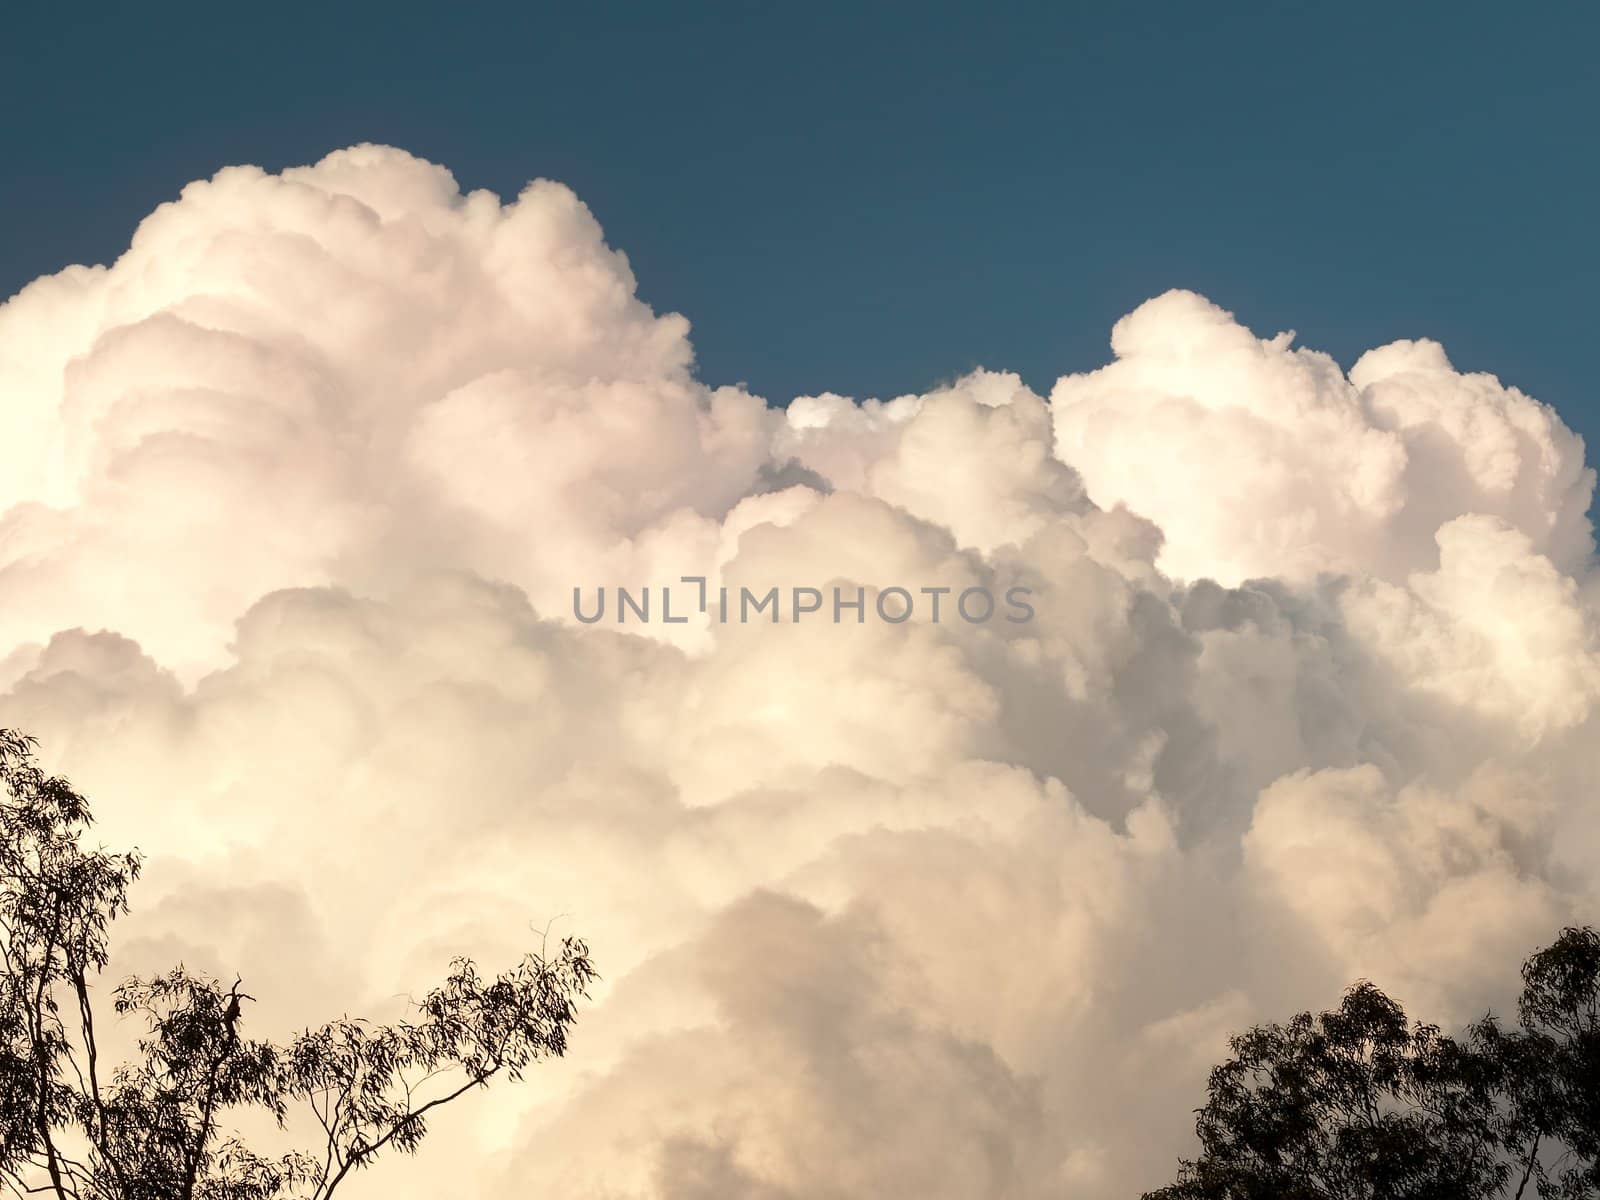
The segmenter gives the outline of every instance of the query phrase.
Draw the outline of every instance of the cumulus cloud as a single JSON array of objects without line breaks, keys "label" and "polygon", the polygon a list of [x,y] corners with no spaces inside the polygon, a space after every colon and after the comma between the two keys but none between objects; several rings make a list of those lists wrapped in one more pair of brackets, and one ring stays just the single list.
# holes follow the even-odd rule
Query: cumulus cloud
[{"label": "cumulus cloud", "polygon": [[1052,392],[1058,454],[1081,471],[1098,503],[1123,502],[1158,523],[1167,537],[1160,564],[1177,577],[1235,583],[1258,576],[1307,581],[1321,572],[1357,572],[1393,579],[1436,563],[1435,535],[1443,525],[1466,513],[1498,516],[1523,532],[1562,569],[1579,569],[1594,549],[1587,514],[1595,473],[1585,465],[1582,442],[1549,409],[1488,375],[1461,375],[1433,341],[1401,342],[1370,351],[1346,375],[1328,355],[1292,346],[1292,332],[1261,340],[1215,304],[1190,292],[1168,292],[1117,321],[1111,338],[1115,362],[1096,371],[1063,377]]},{"label": "cumulus cloud", "polygon": [[[1600,684],[1584,447],[1553,411],[1490,376],[1460,374],[1432,342],[1375,348],[1349,370],[1282,335],[1262,340],[1204,297],[1173,291],[1116,322],[1109,366],[1063,377],[1046,396],[998,369],[883,401],[824,394],[780,404],[696,377],[686,321],[641,303],[626,261],[569,189],[541,180],[509,204],[399,150],[363,145],[281,174],[231,167],[148,216],[117,263],[37,280],[0,309],[0,720],[40,735],[48,758],[98,799],[104,835],[153,856],[120,950],[130,969],[178,959],[247,976],[273,1031],[346,1009],[383,1015],[457,953],[513,957],[551,923],[589,938],[605,977],[567,1058],[438,1125],[436,1153],[372,1174],[372,1194],[595,1197],[1126,1196],[1160,1181],[1187,1144],[1189,1113],[1230,1029],[1331,999],[1363,974],[1441,1016],[1469,1016],[1512,993],[1516,959],[1566,919],[1593,919],[1600,829],[1587,802]],[[573,589],[662,588],[782,594],[754,622],[574,620]],[[908,621],[797,615],[793,589],[839,590],[869,610],[892,587],[918,599]],[[1032,621],[963,619],[957,595],[1029,588]]]}]

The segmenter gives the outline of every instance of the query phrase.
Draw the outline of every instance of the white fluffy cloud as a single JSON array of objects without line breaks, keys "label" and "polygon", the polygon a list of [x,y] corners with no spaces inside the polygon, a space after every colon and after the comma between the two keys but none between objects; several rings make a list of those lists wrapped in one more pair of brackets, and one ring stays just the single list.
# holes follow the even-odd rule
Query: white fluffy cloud
[{"label": "white fluffy cloud", "polygon": [[1436,342],[1399,342],[1371,351],[1346,375],[1327,354],[1292,347],[1292,332],[1261,340],[1217,306],[1189,292],[1168,292],[1118,321],[1111,336],[1116,362],[1093,372],[1061,378],[1052,393],[1058,454],[1081,471],[1098,503],[1123,502],[1158,523],[1167,537],[1160,565],[1178,577],[1234,583],[1257,576],[1304,581],[1322,572],[1358,572],[1391,579],[1436,563],[1435,534],[1453,518],[1467,514],[1497,515],[1529,536],[1536,550],[1567,570],[1582,568],[1593,548],[1587,513],[1595,475],[1584,463],[1582,442],[1549,409],[1488,375],[1459,375]]},{"label": "white fluffy cloud", "polygon": [[[879,403],[823,394],[780,405],[696,378],[686,322],[640,303],[627,264],[570,190],[538,181],[510,205],[400,151],[364,145],[281,175],[232,167],[148,217],[117,264],[40,279],[0,309],[0,722],[39,734],[47,757],[99,800],[104,835],[153,855],[122,940],[127,967],[186,961],[247,976],[272,1030],[347,1009],[382,1013],[460,953],[513,957],[550,921],[589,938],[605,976],[568,1058],[440,1123],[434,1153],[372,1175],[370,1194],[611,1197],[1118,1196],[1160,1182],[1187,1143],[1190,1112],[1231,1028],[1332,999],[1362,974],[1447,1018],[1506,999],[1518,957],[1568,919],[1593,919],[1600,827],[1587,803],[1600,685],[1583,446],[1551,410],[1489,376],[1460,374],[1426,341],[1373,349],[1346,374],[1327,356],[1256,336],[1201,296],[1169,292],[1116,323],[1111,365],[1059,380],[1048,400],[998,370]],[[785,589],[780,622],[578,623],[572,588],[664,586],[688,574],[728,588],[906,589],[919,599],[911,621],[795,619]],[[1030,587],[1034,620],[967,622],[953,608],[963,588]],[[935,622],[921,588],[952,588]]]}]

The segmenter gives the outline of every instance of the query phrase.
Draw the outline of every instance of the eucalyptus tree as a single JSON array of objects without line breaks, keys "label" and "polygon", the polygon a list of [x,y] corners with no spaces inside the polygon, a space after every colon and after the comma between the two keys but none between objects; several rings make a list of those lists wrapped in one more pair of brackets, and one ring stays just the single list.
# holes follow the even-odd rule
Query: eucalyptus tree
[{"label": "eucalyptus tree", "polygon": [[1334,1011],[1258,1026],[1231,1038],[1232,1057],[1212,1071],[1196,1125],[1202,1153],[1181,1165],[1176,1183],[1147,1194],[1145,1200],[1582,1200],[1600,1196],[1600,933],[1571,927],[1525,962],[1516,1024],[1508,1029],[1490,1015],[1452,1036],[1433,1025],[1409,1022],[1402,1007],[1369,982],[1357,983]]},{"label": "eucalyptus tree", "polygon": [[[437,1109],[498,1079],[517,1079],[533,1062],[565,1053],[578,1006],[596,976],[584,943],[570,938],[489,978],[465,958],[399,1023],[386,1025],[342,1017],[279,1043],[248,1036],[242,980],[227,984],[178,966],[151,978],[127,978],[104,992],[112,922],[127,912],[141,857],[88,846],[90,804],[67,783],[40,770],[31,738],[0,728],[0,1179],[17,1195],[83,1200],[325,1200],[382,1153],[415,1153]],[[289,1151],[254,1148],[232,1130],[248,1110],[267,1115],[286,1133],[305,1133],[305,1145]],[[135,1022],[138,1048],[125,1062],[106,1062],[106,1021]]]}]

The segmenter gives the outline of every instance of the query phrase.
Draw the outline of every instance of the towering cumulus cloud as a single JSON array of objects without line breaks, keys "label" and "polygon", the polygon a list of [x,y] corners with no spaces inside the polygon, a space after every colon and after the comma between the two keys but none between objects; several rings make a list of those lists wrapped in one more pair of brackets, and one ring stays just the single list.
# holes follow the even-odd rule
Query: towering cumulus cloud
[{"label": "towering cumulus cloud", "polygon": [[[1548,407],[1487,375],[1461,374],[1432,342],[1385,345],[1344,371],[1328,356],[1255,334],[1203,297],[1172,291],[1116,322],[1109,365],[1059,379],[1047,399],[1000,370],[884,401],[810,395],[782,405],[696,378],[686,320],[644,306],[626,262],[567,188],[538,181],[510,205],[398,150],[363,145],[280,175],[231,167],[148,216],[117,264],[37,280],[0,312],[0,723],[37,733],[47,758],[99,801],[104,836],[153,856],[118,955],[130,971],[175,961],[249,977],[264,1032],[345,1010],[385,1014],[458,952],[502,959],[553,929],[585,935],[605,976],[569,1057],[441,1122],[432,1154],[375,1170],[363,1195],[714,1199],[1126,1197],[1167,1177],[1226,1032],[1373,979],[1448,1021],[1506,1001],[1519,957],[1567,920],[1595,918],[1600,822],[1593,808],[1600,678],[1583,444]],[[1032,620],[968,619],[957,598],[1026,588]],[[715,619],[715,596],[778,590],[777,602],[745,621]],[[618,622],[616,587],[655,591],[651,621]],[[602,586],[612,604],[594,624],[574,620],[574,588],[592,604]],[[664,586],[689,621],[661,619]]]}]

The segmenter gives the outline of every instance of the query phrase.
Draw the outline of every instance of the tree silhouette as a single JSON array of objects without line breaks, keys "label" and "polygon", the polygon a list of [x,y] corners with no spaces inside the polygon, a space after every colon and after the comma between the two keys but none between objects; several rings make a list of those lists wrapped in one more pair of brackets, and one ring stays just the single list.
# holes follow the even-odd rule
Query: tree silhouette
[{"label": "tree silhouette", "polygon": [[[243,1035],[242,988],[176,968],[150,979],[129,979],[112,991],[114,1012],[144,1029],[134,1059],[110,1069],[101,1059],[95,984],[108,965],[108,927],[128,909],[128,891],[139,875],[140,857],[84,847],[90,806],[66,781],[44,775],[34,760],[32,739],[0,728],[0,1178],[15,1195],[81,1200],[324,1200],[385,1149],[411,1154],[422,1141],[434,1110],[501,1075],[515,1080],[531,1062],[564,1052],[578,1001],[595,975],[583,942],[568,938],[551,957],[531,953],[512,969],[489,980],[462,958],[408,1019],[390,1026],[343,1018],[301,1033],[282,1046]],[[288,1128],[292,1110],[315,1129],[312,1148],[272,1156],[252,1149],[222,1126],[229,1112],[254,1109]]]},{"label": "tree silhouette", "polygon": [[1402,1008],[1369,982],[1353,986],[1335,1011],[1259,1026],[1231,1039],[1232,1058],[1212,1071],[1197,1125],[1202,1155],[1182,1164],[1176,1183],[1144,1195],[1146,1200],[1484,1200],[1495,1198],[1570,1200],[1600,1196],[1600,935],[1588,927],[1570,928],[1524,963],[1517,1029],[1504,1029],[1491,1014],[1453,1038],[1430,1024],[1409,1024]]}]

